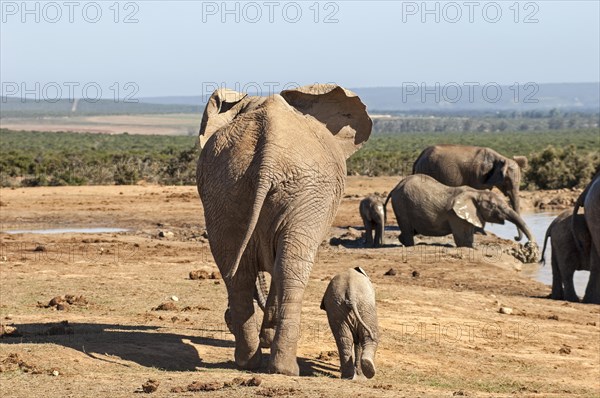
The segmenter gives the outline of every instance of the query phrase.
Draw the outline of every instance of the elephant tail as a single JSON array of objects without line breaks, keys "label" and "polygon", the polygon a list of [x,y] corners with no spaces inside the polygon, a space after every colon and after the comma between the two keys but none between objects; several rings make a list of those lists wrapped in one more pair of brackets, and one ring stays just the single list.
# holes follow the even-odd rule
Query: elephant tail
[{"label": "elephant tail", "polygon": [[268,290],[266,285],[266,281],[264,271],[259,271],[257,276],[256,285],[255,298],[258,304],[260,309],[264,312],[266,307],[266,302],[268,294]]},{"label": "elephant tail", "polygon": [[363,320],[360,314],[356,305],[355,301],[352,300],[349,304],[357,319],[361,325],[362,325],[369,335],[371,339],[375,340],[376,338],[372,331],[369,327]]},{"label": "elephant tail", "polygon": [[384,203],[384,215],[386,215],[387,211],[387,204],[390,199],[393,192],[394,192],[395,188],[389,192],[389,193]]},{"label": "elephant tail", "polygon": [[541,253],[541,257],[539,262],[543,265],[545,265],[545,257],[544,259],[547,243],[547,241],[550,236],[551,228],[552,230],[553,223],[551,223],[547,230],[545,234],[543,246]]},{"label": "elephant tail", "polygon": [[251,213],[250,218],[246,227],[246,231],[242,241],[237,251],[235,261],[229,272],[224,277],[231,280],[235,275],[238,269],[243,254],[252,236],[255,229],[266,197],[270,189],[270,185],[263,180],[259,180],[257,189],[256,190]]}]

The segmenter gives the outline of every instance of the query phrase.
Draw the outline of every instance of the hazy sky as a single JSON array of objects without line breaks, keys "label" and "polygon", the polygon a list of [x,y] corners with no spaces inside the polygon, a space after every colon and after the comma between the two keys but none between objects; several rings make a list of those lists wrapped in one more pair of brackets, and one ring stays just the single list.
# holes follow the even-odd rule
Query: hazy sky
[{"label": "hazy sky", "polygon": [[469,82],[511,84],[562,82],[596,82],[600,80],[599,1],[543,1],[527,2],[501,1],[414,2],[372,1],[297,2],[277,1],[235,2],[169,1],[99,2],[27,2],[28,14],[20,1],[2,1],[1,48],[1,78],[3,87],[34,87],[37,81],[41,87],[53,82],[63,87],[66,97],[69,84],[76,92],[89,82],[101,88],[103,97],[111,97],[118,84],[121,97],[134,90],[127,82],[134,82],[137,97],[165,95],[202,95],[216,84],[241,88],[255,85],[265,90],[274,87],[277,93],[284,84],[323,82],[334,82],[349,87],[399,86],[406,82],[427,83]]}]

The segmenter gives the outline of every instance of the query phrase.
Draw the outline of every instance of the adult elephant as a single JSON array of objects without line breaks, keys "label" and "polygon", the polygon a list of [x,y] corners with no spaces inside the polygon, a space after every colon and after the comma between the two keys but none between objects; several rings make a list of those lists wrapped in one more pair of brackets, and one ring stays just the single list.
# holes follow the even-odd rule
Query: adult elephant
[{"label": "adult elephant", "polygon": [[419,234],[430,236],[444,236],[451,233],[457,247],[473,247],[475,228],[484,228],[486,222],[504,224],[505,219],[515,224],[519,230],[523,231],[531,243],[535,243],[534,237],[524,221],[506,202],[502,196],[494,192],[486,190],[477,190],[467,186],[455,187],[446,186],[428,175],[417,174],[406,177],[390,192],[384,206],[391,200],[394,213],[401,231],[399,239],[404,246],[414,246],[414,235]]},{"label": "adult elephant", "polygon": [[[425,174],[431,176],[445,185],[456,187],[466,185],[476,189],[491,189],[495,187],[508,196],[513,209],[520,215],[519,187],[521,179],[521,170],[527,166],[527,158],[523,156],[515,156],[510,159],[489,148],[476,146],[448,145],[433,145],[423,150],[413,165],[412,174]],[[518,229],[517,241],[522,240],[522,232]]]},{"label": "adult elephant", "polygon": [[271,347],[269,372],[299,375],[296,355],[303,295],[318,248],[336,213],[345,185],[346,159],[370,137],[372,125],[365,106],[354,93],[335,85],[313,85],[285,91],[269,97],[250,96],[227,89],[216,90],[210,98],[204,112],[200,129],[201,152],[197,170],[198,189],[203,206],[211,251],[224,278],[228,294],[231,326],[235,339],[235,363],[246,370],[260,367],[261,355],[258,321],[254,312],[253,297],[256,291],[255,282],[259,271],[270,272],[272,279],[261,334],[263,344]]},{"label": "adult elephant", "polygon": [[[577,214],[581,204],[585,210],[584,214],[586,225],[591,237],[592,245],[589,258],[590,268],[590,274],[583,300],[584,303],[591,303],[600,304],[600,168],[590,183],[577,200],[573,213],[574,218]],[[581,241],[575,225],[573,224],[573,233],[581,253],[585,253],[584,246]]]}]

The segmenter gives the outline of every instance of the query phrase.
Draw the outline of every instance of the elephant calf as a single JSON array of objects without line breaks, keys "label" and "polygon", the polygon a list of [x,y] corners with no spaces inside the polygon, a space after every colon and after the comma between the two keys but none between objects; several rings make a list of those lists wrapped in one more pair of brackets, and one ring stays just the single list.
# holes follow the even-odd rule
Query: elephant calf
[{"label": "elephant calf", "polygon": [[[385,225],[385,211],[382,200],[375,196],[370,196],[361,200],[359,207],[360,214],[364,224],[365,230],[366,242],[368,246],[378,247],[383,245]],[[375,237],[373,241],[373,229],[375,232]]]},{"label": "elephant calf", "polygon": [[407,177],[398,184],[389,194],[384,205],[391,199],[393,208],[401,233],[399,238],[401,243],[406,246],[414,246],[414,234],[420,234],[428,236],[443,236],[451,233],[458,247],[473,247],[474,233],[476,228],[484,228],[486,222],[503,224],[506,219],[511,222],[524,232],[531,243],[535,243],[534,238],[524,221],[514,209],[510,208],[502,196],[491,191],[474,189],[467,186],[453,187],[447,186],[424,174],[416,174]]},{"label": "elephant calf", "polygon": [[[574,216],[571,210],[567,210],[556,217],[549,226],[546,232],[543,245],[541,262],[544,262],[544,252],[546,248],[547,239],[551,237],[552,243],[551,255],[552,275],[552,286],[551,299],[579,302],[574,288],[573,279],[574,270],[590,270],[589,255],[591,247],[591,238],[588,230],[586,226],[584,216],[578,214]],[[577,247],[574,236],[576,236],[582,244],[584,253],[580,253]]]},{"label": "elephant calf", "polygon": [[372,378],[375,374],[374,358],[379,339],[377,315],[374,289],[366,273],[359,267],[347,270],[335,276],[328,285],[321,304],[321,309],[326,311],[330,327],[335,338],[339,353],[342,378],[349,379],[361,377]]}]

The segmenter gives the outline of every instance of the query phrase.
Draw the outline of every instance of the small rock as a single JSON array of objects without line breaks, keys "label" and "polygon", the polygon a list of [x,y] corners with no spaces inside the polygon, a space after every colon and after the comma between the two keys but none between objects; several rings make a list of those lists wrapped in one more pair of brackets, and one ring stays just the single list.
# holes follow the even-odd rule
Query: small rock
[{"label": "small rock", "polygon": [[165,238],[170,238],[174,237],[174,233],[170,231],[159,231],[158,236],[158,237]]},{"label": "small rock", "polygon": [[187,391],[193,392],[202,391],[216,391],[221,389],[224,388],[224,383],[214,382],[203,383],[196,381],[195,381],[187,386]]},{"label": "small rock", "polygon": [[178,309],[176,305],[174,303],[170,302],[165,302],[167,303],[163,303],[152,309],[155,311],[177,311]]},{"label": "small rock", "polygon": [[571,348],[569,346],[565,345],[559,349],[559,354],[564,355],[569,355],[571,352]]},{"label": "small rock", "polygon": [[60,376],[58,375],[60,374],[58,370],[53,370],[52,373],[52,375],[56,377],[56,376]]},{"label": "small rock", "polygon": [[189,279],[193,280],[208,279],[210,278],[210,274],[206,271],[202,270],[194,270],[196,271],[191,271],[189,274]]},{"label": "small rock", "polygon": [[243,382],[242,385],[245,386],[253,387],[254,386],[260,386],[262,382],[262,378],[258,377],[255,376]]},{"label": "small rock", "polygon": [[142,385],[142,389],[144,393],[151,393],[155,392],[158,388],[160,384],[159,380],[149,379],[147,382]]},{"label": "small rock", "polygon": [[397,271],[393,268],[390,268],[387,272],[384,273],[385,276],[393,276],[397,275]]},{"label": "small rock", "polygon": [[504,314],[505,314],[509,315],[513,313],[513,309],[509,307],[500,307],[499,309],[499,313]]},{"label": "small rock", "polygon": [[362,233],[356,229],[352,227],[348,227],[347,235],[348,234],[355,238],[360,238],[362,235]]},{"label": "small rock", "polygon": [[522,270],[522,264],[520,263],[516,263],[515,265],[514,263],[513,269],[518,272],[521,272]]},{"label": "small rock", "polygon": [[179,300],[179,298],[177,296],[173,295],[172,297],[171,295],[171,300],[175,302],[178,302]]},{"label": "small rock", "polygon": [[412,273],[412,277],[416,278],[420,276],[420,275],[419,271],[415,270]]}]

